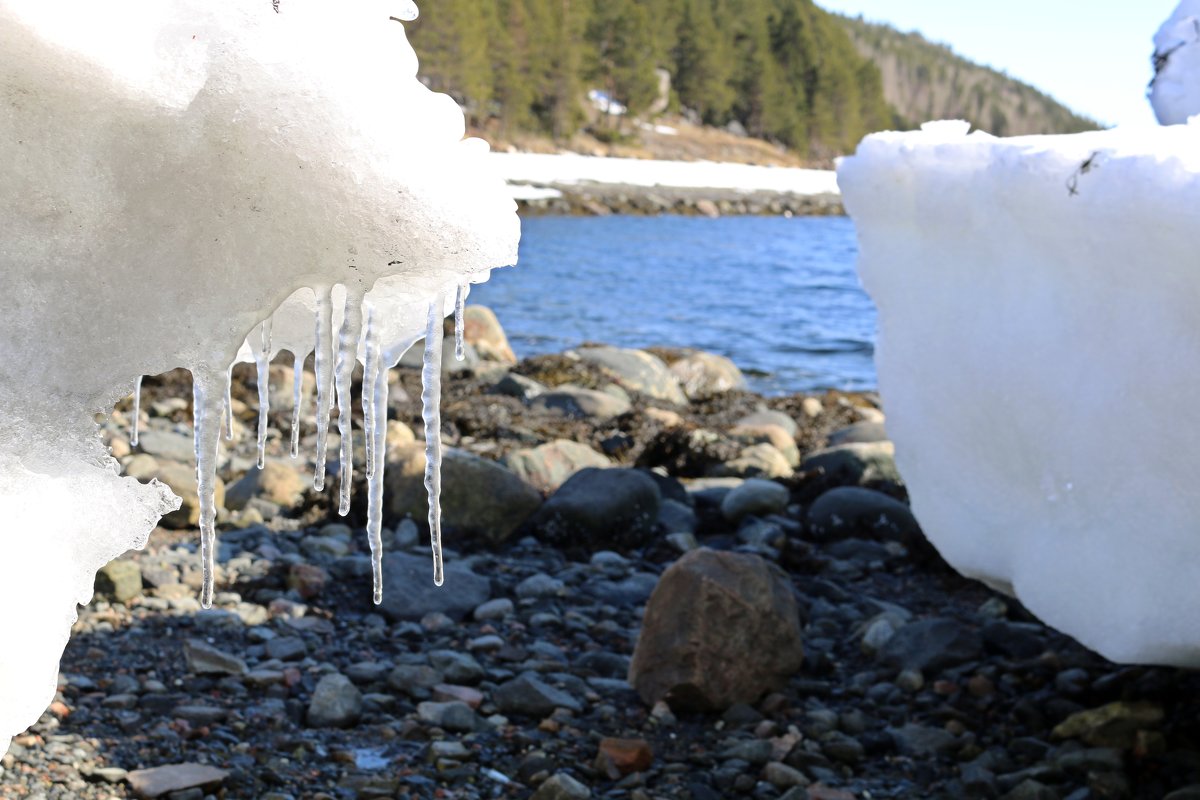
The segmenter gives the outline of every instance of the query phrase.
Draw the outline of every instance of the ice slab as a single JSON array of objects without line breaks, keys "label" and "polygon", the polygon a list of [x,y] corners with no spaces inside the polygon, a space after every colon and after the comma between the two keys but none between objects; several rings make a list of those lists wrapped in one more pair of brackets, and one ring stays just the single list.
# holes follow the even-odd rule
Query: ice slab
[{"label": "ice slab", "polygon": [[1038,616],[1114,661],[1200,666],[1200,535],[1200,427],[1193,423],[1200,382],[1200,278],[1195,251],[1196,212],[1200,207],[1200,124],[1006,140],[966,131],[966,124],[939,123],[919,132],[869,135],[838,170],[845,203],[859,230],[861,279],[879,307],[878,379],[898,462],[922,528],[948,561],[963,573],[1015,594]]},{"label": "ice slab", "polygon": [[[425,331],[431,299],[448,295],[447,314],[459,285],[485,280],[491,268],[515,263],[519,227],[514,204],[479,140],[464,140],[463,113],[449,97],[431,92],[416,79],[417,62],[400,23],[416,11],[409,0],[285,0],[277,5],[239,0],[137,0],[100,4],[85,0],[0,0],[0,214],[0,464],[0,637],[10,644],[0,650],[0,743],[33,722],[53,696],[57,665],[79,602],[90,599],[94,571],[119,553],[142,545],[158,517],[177,503],[165,486],[126,479],[100,442],[94,418],[130,392],[139,376],[186,366],[197,379],[197,444],[202,486],[218,447],[221,405],[229,368],[244,342],[263,347],[262,323],[270,319],[270,349],[307,353],[318,343],[316,319],[324,319],[329,376],[355,358],[393,363]],[[341,297],[340,316],[351,318],[339,347],[332,306]],[[371,337],[355,320],[372,318]]]}]

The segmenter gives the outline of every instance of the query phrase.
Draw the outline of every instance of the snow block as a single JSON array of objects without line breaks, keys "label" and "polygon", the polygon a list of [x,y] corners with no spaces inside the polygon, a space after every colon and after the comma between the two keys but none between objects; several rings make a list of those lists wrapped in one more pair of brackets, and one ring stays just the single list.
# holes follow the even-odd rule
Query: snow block
[{"label": "snow block", "polygon": [[1015,595],[1039,617],[1114,661],[1200,666],[1200,584],[1193,573],[1200,562],[1200,426],[1191,423],[1200,386],[1200,278],[1195,251],[1196,214],[1200,206],[1200,124],[1048,137],[999,138],[967,131],[967,123],[927,124],[921,132],[870,135],[838,169],[845,202],[859,229],[861,279],[879,307],[878,377],[895,454],[921,527],[945,558],[962,572]]}]

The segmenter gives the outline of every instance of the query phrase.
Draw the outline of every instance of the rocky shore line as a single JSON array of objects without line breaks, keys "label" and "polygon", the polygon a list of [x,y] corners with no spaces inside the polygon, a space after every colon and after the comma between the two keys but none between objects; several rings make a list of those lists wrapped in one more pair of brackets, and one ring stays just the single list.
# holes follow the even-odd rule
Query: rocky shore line
[{"label": "rocky shore line", "polygon": [[526,216],[553,215],[588,216],[604,216],[612,214],[642,215],[647,216],[666,214],[713,217],[741,215],[768,216],[832,216],[845,214],[840,195],[832,193],[806,194],[759,190],[705,189],[605,184],[549,184],[536,188],[548,191],[536,193],[543,196],[517,197],[519,213]]},{"label": "rocky shore line", "polygon": [[[244,366],[235,372],[234,433],[221,468],[218,592],[212,611],[199,609],[195,481],[191,465],[190,384],[185,372],[145,378],[139,446],[128,445],[130,406],[121,406],[102,427],[127,474],[166,481],[185,501],[142,550],[106,566],[66,648],[55,703],[0,761],[0,796],[7,800],[140,798],[294,800],[422,798],[873,800],[888,798],[1200,799],[1200,679],[1186,670],[1114,665],[1040,624],[1016,603],[952,572],[926,543],[910,510],[876,397],[868,393],[763,397],[747,392],[736,365],[712,354],[664,348],[642,351],[595,346],[517,361],[490,311],[469,307],[467,358],[448,358],[443,404],[446,583],[433,587],[426,526],[419,370],[403,365],[390,375],[384,603],[372,605],[361,484],[350,517],[336,517],[332,494],[311,491],[311,463],[289,458],[292,371],[280,363],[271,367],[272,412],[265,469],[255,469],[256,379]],[[312,376],[308,373],[301,454],[313,451]]]}]

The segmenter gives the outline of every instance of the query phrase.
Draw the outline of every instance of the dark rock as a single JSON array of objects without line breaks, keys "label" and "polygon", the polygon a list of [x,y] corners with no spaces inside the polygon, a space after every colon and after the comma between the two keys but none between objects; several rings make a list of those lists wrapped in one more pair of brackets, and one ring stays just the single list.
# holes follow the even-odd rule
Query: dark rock
[{"label": "dark rock", "polygon": [[665,572],[649,601],[630,670],[629,681],[648,705],[664,699],[680,709],[724,709],[737,702],[753,703],[766,692],[776,689],[799,668],[803,658],[798,611],[789,581],[779,569],[756,556],[701,549],[685,555]]},{"label": "dark rock", "polygon": [[530,522],[542,540],[559,547],[588,549],[627,548],[642,546],[653,538],[660,500],[659,490],[653,479],[641,471],[629,469],[594,469],[588,468],[574,475],[533,515]]},{"label": "dark rock", "polygon": [[582,711],[582,707],[578,700],[566,692],[548,685],[533,673],[526,673],[497,687],[493,693],[493,702],[503,714],[517,714],[534,717],[543,717],[549,715],[557,708],[566,708],[577,713]]},{"label": "dark rock", "polygon": [[720,505],[723,516],[731,522],[737,522],[747,515],[756,515],[763,516],[775,513],[780,513],[786,509],[789,498],[788,490],[784,486],[769,480],[751,478],[729,491],[722,500]]},{"label": "dark rock", "polygon": [[803,472],[822,471],[829,482],[834,485],[860,485],[877,482],[902,483],[894,458],[894,447],[891,442],[848,444],[817,451],[804,458],[799,468]]},{"label": "dark rock", "polygon": [[490,580],[474,573],[466,566],[447,560],[444,567],[444,585],[438,588],[433,582],[431,558],[393,552],[383,557],[384,590],[382,603],[378,608],[388,618],[394,620],[418,620],[431,612],[441,612],[456,620],[462,619],[491,597]]},{"label": "dark rock", "polygon": [[876,421],[862,421],[833,432],[829,437],[829,446],[834,447],[846,444],[883,442],[889,440],[884,427],[884,423]]},{"label": "dark rock", "polygon": [[190,639],[186,641],[184,649],[189,671],[195,674],[206,675],[244,675],[247,671],[246,663],[240,658],[220,650],[198,639]]},{"label": "dark rock", "polygon": [[566,773],[559,773],[552,776],[543,782],[532,796],[530,800],[587,800],[592,797],[591,790]]},{"label": "dark rock", "polygon": [[529,402],[545,393],[547,389],[544,385],[530,378],[513,373],[507,373],[493,386],[493,391],[498,394],[515,397],[525,402]]},{"label": "dark rock", "polygon": [[898,729],[889,729],[888,733],[892,738],[896,748],[901,754],[917,757],[948,755],[958,749],[960,743],[957,737],[943,728],[937,728],[910,722]]},{"label": "dark rock", "polygon": [[901,669],[934,672],[981,657],[983,646],[981,635],[955,620],[947,618],[931,618],[904,625],[885,643],[878,653],[879,660],[886,665]]},{"label": "dark rock", "polygon": [[907,505],[883,493],[862,488],[844,486],[831,489],[821,494],[808,510],[807,521],[809,534],[819,542],[856,537],[898,541],[908,543],[920,540],[922,536],[918,523]]},{"label": "dark rock", "polygon": [[989,649],[1015,659],[1026,659],[1035,657],[1046,651],[1046,629],[1041,625],[1034,623],[1019,623],[1007,621],[997,621],[985,625],[981,632],[985,646]]}]

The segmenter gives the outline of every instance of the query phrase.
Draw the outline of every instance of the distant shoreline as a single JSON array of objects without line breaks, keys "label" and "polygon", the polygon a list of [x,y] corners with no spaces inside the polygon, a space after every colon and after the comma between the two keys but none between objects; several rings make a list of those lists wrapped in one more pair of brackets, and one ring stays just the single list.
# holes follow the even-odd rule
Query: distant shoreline
[{"label": "distant shoreline", "polygon": [[713,217],[735,215],[827,216],[845,214],[834,171],[697,161],[693,162],[608,158],[570,154],[556,155],[516,153],[493,155],[497,171],[508,181],[521,213],[531,215],[606,215],[615,213],[641,215],[672,214]]}]

